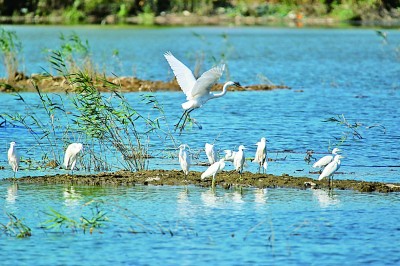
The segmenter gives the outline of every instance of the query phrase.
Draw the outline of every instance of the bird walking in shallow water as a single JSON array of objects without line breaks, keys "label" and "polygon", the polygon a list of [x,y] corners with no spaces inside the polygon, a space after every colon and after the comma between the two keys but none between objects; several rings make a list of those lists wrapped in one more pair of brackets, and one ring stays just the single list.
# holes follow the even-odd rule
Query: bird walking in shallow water
[{"label": "bird walking in shallow water", "polygon": [[13,175],[14,179],[19,168],[19,164],[20,160],[18,154],[18,152],[16,148],[16,144],[15,142],[11,142],[10,145],[10,147],[8,151],[8,162],[10,166],[11,166],[14,173],[14,177]]},{"label": "bird walking in shallow water", "polygon": [[239,174],[241,176],[243,171],[243,167],[245,162],[245,155],[244,151],[245,147],[242,145],[240,145],[237,152],[236,153],[234,159],[234,165],[235,169]]},{"label": "bird walking in shallow water", "polygon": [[[196,80],[191,70],[181,62],[175,58],[171,52],[166,52],[164,56],[172,69],[179,85],[186,96],[187,101],[181,105],[184,110],[185,110],[175,127],[175,131],[179,127],[181,133],[188,119],[190,119],[189,114],[195,109],[199,108],[209,100],[212,99],[221,97],[225,95],[229,86],[240,86],[238,82],[229,81],[225,83],[221,93],[215,94],[210,92],[211,88],[219,79],[222,76],[225,66],[224,64],[212,68],[204,73]],[[182,124],[181,124],[182,118],[183,120]]]},{"label": "bird walking in shallow water", "polygon": [[190,168],[191,163],[190,152],[187,144],[182,144],[178,147],[180,148],[179,155],[179,162],[182,169],[184,173],[186,178],[187,178]]},{"label": "bird walking in shallow water", "polygon": [[213,144],[206,143],[205,146],[205,152],[210,164],[211,165],[217,161],[217,154],[215,148]]},{"label": "bird walking in shallow water", "polygon": [[211,165],[203,174],[202,172],[201,179],[203,180],[208,177],[212,176],[212,186],[214,189],[215,185],[215,178],[217,173],[222,171],[225,166],[225,164],[224,159],[220,159],[220,160]]},{"label": "bird walking in shallow water", "polygon": [[342,151],[338,148],[334,148],[332,151],[332,154],[328,155],[327,155],[323,157],[313,164],[313,167],[316,168],[322,168],[326,166],[331,162],[335,159],[334,158],[338,153]]},{"label": "bird walking in shallow water", "polygon": [[79,152],[83,150],[83,144],[81,143],[73,143],[69,145],[66,150],[64,160],[64,164],[63,164],[65,169],[69,169],[71,170],[71,174],[73,174],[73,170],[75,166]]},{"label": "bird walking in shallow water", "polygon": [[260,174],[261,169],[263,169],[263,173],[265,173],[267,169],[268,164],[267,161],[268,160],[267,155],[267,147],[266,143],[267,141],[265,137],[262,137],[260,141],[261,142],[257,142],[257,149],[255,154],[255,158],[253,161],[253,162],[257,162],[259,165],[258,171]]},{"label": "bird walking in shallow water", "polygon": [[327,177],[328,179],[329,188],[331,188],[331,182],[333,186],[333,177],[336,172],[340,167],[341,165],[341,160],[339,159],[345,158],[341,155],[335,155],[335,156],[332,162],[329,163],[324,169],[320,175],[318,179],[318,180],[322,180],[323,178]]}]

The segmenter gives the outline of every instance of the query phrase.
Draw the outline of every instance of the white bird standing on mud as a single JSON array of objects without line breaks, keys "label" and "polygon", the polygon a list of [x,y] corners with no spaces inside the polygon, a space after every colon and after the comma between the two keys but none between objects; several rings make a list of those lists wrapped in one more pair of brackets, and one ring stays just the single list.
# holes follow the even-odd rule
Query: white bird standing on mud
[{"label": "white bird standing on mud", "polygon": [[210,164],[210,165],[214,164],[217,160],[217,154],[215,148],[213,144],[206,143],[205,146],[205,152],[207,157]]},{"label": "white bird standing on mud", "polygon": [[14,179],[17,171],[18,171],[19,167],[19,163],[20,161],[16,147],[16,143],[14,142],[10,142],[10,147],[8,151],[8,162],[10,166],[11,166],[14,173]]},{"label": "white bird standing on mud", "polygon": [[225,166],[225,163],[223,158],[213,164],[203,173],[202,172],[201,179],[203,180],[208,177],[212,176],[212,187],[216,186],[215,185],[215,178],[217,173],[222,171]]},{"label": "white bird standing on mud", "polygon": [[333,177],[336,172],[340,167],[341,165],[341,160],[339,159],[345,158],[341,155],[335,155],[335,156],[332,162],[329,163],[324,169],[320,175],[318,179],[319,180],[321,180],[326,177],[328,178],[329,186],[330,188],[331,186],[331,179],[333,185]]},{"label": "white bird standing on mud", "polygon": [[224,64],[212,68],[204,73],[196,80],[191,70],[181,62],[173,56],[171,52],[165,52],[164,56],[172,69],[179,85],[186,96],[187,102],[182,104],[182,108],[185,110],[175,128],[175,130],[179,127],[181,120],[185,117],[179,130],[182,131],[188,118],[190,112],[197,108],[199,108],[209,100],[220,97],[225,95],[229,86],[240,86],[238,82],[229,81],[225,83],[221,93],[215,94],[210,92],[211,88],[219,79],[222,76],[225,66]]},{"label": "white bird standing on mud", "polygon": [[179,155],[179,162],[182,169],[186,177],[187,177],[190,169],[191,161],[189,149],[187,144],[182,144],[178,147],[180,148]]},{"label": "white bird standing on mud", "polygon": [[245,162],[245,155],[244,151],[245,147],[242,145],[240,145],[237,152],[236,153],[234,159],[234,166],[236,171],[241,175],[243,171],[243,167]]},{"label": "white bird standing on mud", "polygon": [[263,168],[263,173],[265,173],[267,169],[268,165],[267,160],[268,160],[267,155],[267,147],[266,143],[267,141],[265,137],[262,137],[260,141],[261,142],[257,142],[257,149],[255,154],[255,158],[253,161],[253,162],[257,162],[259,165],[258,172],[260,173],[261,168]]},{"label": "white bird standing on mud", "polygon": [[316,168],[322,168],[326,166],[331,162],[335,159],[334,158],[338,153],[342,151],[338,148],[334,148],[331,155],[327,155],[323,157],[313,164],[313,167]]},{"label": "white bird standing on mud", "polygon": [[66,169],[70,169],[72,174],[77,160],[78,154],[79,152],[83,150],[83,144],[81,143],[73,143],[69,145],[66,150],[64,160],[64,168]]}]

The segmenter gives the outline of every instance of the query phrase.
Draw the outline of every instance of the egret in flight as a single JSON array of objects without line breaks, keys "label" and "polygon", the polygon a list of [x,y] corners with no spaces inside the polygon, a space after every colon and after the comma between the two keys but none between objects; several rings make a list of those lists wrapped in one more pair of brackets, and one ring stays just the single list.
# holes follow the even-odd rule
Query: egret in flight
[{"label": "egret in flight", "polygon": [[236,153],[234,159],[234,166],[236,171],[241,175],[243,171],[243,167],[245,162],[245,156],[244,151],[245,147],[242,145],[240,145],[237,152]]},{"label": "egret in flight", "polygon": [[214,164],[217,160],[217,154],[215,148],[213,144],[206,143],[205,146],[205,151],[210,164],[210,165]]},{"label": "egret in flight", "polygon": [[331,180],[333,185],[333,177],[336,171],[340,168],[341,164],[341,160],[339,159],[345,158],[341,155],[335,155],[335,156],[332,162],[329,163],[324,169],[320,175],[318,179],[319,180],[321,180],[326,177],[328,178],[329,186],[330,188],[331,186]]},{"label": "egret in flight", "polygon": [[83,148],[83,144],[81,143],[73,143],[69,145],[66,150],[64,160],[64,165],[65,169],[70,169],[72,174],[77,160],[78,154]]},{"label": "egret in flight", "polygon": [[265,137],[262,137],[260,141],[261,142],[257,142],[257,149],[255,154],[255,158],[253,161],[253,162],[257,162],[259,165],[258,172],[260,173],[261,168],[263,168],[263,173],[265,173],[267,169],[268,165],[267,160],[268,160],[267,155],[267,147],[266,143],[267,141]]},{"label": "egret in flight", "polygon": [[180,148],[179,155],[179,162],[182,169],[186,177],[187,178],[189,171],[191,162],[190,153],[188,149],[188,145],[186,144],[182,144],[178,147]]},{"label": "egret in flight", "polygon": [[183,118],[183,121],[179,131],[182,131],[189,116],[189,113],[195,109],[199,108],[209,100],[212,99],[221,97],[225,95],[229,86],[240,86],[239,83],[231,81],[226,82],[223,87],[222,92],[215,94],[210,92],[211,88],[219,79],[222,76],[225,66],[224,64],[212,68],[204,73],[196,80],[191,70],[181,62],[173,56],[172,52],[166,52],[164,55],[172,70],[176,78],[179,85],[186,96],[187,101],[181,105],[184,110],[185,110],[175,128],[175,131],[179,126]]},{"label": "egret in flight", "polygon": [[11,142],[10,145],[10,147],[8,151],[8,162],[10,166],[11,166],[14,173],[14,179],[15,177],[19,167],[19,161],[20,161],[16,147],[16,143],[15,142]]},{"label": "egret in flight", "polygon": [[334,158],[338,153],[339,152],[341,152],[342,151],[338,148],[334,148],[331,155],[327,155],[323,157],[313,164],[313,167],[316,168],[322,168],[326,166],[331,162],[332,162]]},{"label": "egret in flight", "polygon": [[212,187],[215,187],[215,177],[218,172],[222,171],[225,166],[225,163],[223,158],[213,164],[203,173],[202,172],[201,179],[203,180],[208,177],[212,176]]}]

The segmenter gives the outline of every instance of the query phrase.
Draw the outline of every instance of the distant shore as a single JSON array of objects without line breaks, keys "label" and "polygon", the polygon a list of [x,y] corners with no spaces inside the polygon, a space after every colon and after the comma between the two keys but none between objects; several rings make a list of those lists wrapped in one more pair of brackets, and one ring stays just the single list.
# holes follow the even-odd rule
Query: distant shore
[{"label": "distant shore", "polygon": [[[16,182],[19,184],[27,183],[48,184],[90,185],[93,186],[133,186],[138,184],[145,185],[194,185],[204,187],[211,187],[211,179],[201,180],[201,173],[191,171],[186,178],[182,171],[170,170],[150,170],[137,172],[122,171],[111,173],[104,173],[85,175],[75,175],[61,174],[49,176],[42,176],[34,177],[28,176],[15,179],[10,178],[1,180],[1,182]],[[278,176],[270,174],[257,174],[248,172],[244,172],[241,177],[234,171],[224,171],[216,175],[216,186],[228,189],[232,187],[278,188],[313,189],[328,189],[328,180],[319,181],[308,177],[295,177],[284,174]],[[370,182],[354,180],[335,180],[333,182],[333,189],[340,190],[351,190],[363,192],[379,192],[383,193],[396,192],[400,192],[400,184],[390,184],[379,182]]]}]

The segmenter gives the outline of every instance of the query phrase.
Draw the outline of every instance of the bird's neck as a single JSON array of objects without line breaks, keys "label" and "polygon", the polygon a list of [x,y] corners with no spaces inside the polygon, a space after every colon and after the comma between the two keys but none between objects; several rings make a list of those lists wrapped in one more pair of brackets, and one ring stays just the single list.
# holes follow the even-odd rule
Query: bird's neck
[{"label": "bird's neck", "polygon": [[213,98],[216,98],[224,96],[227,92],[227,88],[231,85],[228,81],[227,83],[225,83],[223,87],[222,92],[217,94],[213,94]]}]

